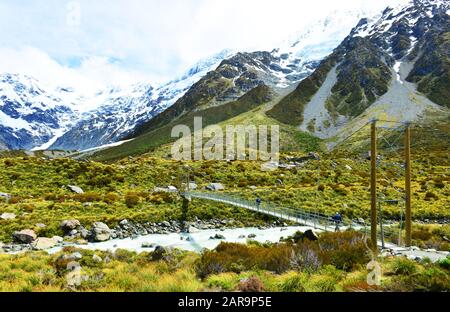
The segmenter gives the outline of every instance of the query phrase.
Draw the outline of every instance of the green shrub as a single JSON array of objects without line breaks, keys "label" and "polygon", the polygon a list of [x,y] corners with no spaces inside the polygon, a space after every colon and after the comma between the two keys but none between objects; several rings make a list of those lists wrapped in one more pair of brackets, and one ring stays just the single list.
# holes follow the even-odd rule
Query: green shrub
[{"label": "green shrub", "polygon": [[140,197],[135,193],[127,193],[125,197],[125,203],[127,206],[127,207],[131,208],[137,205],[140,201]]},{"label": "green shrub", "polygon": [[416,263],[412,261],[405,258],[398,258],[393,262],[392,266],[392,270],[394,274],[399,275],[409,275],[413,274],[417,272],[417,268]]}]

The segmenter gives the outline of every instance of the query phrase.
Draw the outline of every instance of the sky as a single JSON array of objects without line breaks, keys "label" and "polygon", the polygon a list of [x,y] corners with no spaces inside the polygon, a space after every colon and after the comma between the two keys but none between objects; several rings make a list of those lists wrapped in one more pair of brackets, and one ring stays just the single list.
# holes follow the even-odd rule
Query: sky
[{"label": "sky", "polygon": [[26,74],[49,84],[63,84],[90,91],[110,85],[118,85],[144,81],[155,84],[175,78],[201,59],[226,49],[241,51],[271,50],[282,40],[299,31],[308,23],[327,16],[336,10],[362,9],[369,11],[380,11],[389,5],[393,6],[406,0],[238,0],[81,0],[75,1],[53,0],[0,0],[0,71]]}]

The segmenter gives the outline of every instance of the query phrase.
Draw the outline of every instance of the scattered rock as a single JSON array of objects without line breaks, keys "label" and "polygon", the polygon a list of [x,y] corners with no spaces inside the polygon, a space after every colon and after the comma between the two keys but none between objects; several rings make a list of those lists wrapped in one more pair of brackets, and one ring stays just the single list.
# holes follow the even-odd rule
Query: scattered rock
[{"label": "scattered rock", "polygon": [[191,182],[187,185],[189,186],[189,190],[196,190],[198,186],[197,185],[196,183],[192,182]]},{"label": "scattered rock", "polygon": [[169,192],[173,193],[178,191],[178,189],[174,186],[168,186],[167,188]]},{"label": "scattered rock", "polygon": [[52,238],[40,237],[39,237],[31,244],[33,249],[36,250],[44,250],[49,249],[55,247],[58,243],[57,241]]},{"label": "scattered rock", "polygon": [[94,254],[92,258],[94,260],[92,261],[99,262],[103,262],[103,259],[99,256],[96,254]]},{"label": "scattered rock", "polygon": [[3,213],[0,217],[0,219],[7,220],[14,220],[16,217],[17,216],[13,213]]},{"label": "scattered rock", "polygon": [[59,236],[53,236],[52,238],[55,242],[60,243],[61,243],[65,240],[61,237]]},{"label": "scattered rock", "polygon": [[41,223],[39,223],[35,224],[36,227],[42,229],[46,228],[47,226],[45,224]]},{"label": "scattered rock", "polygon": [[101,242],[109,240],[111,236],[111,231],[108,226],[104,223],[100,222],[95,222],[92,227],[92,236],[93,240],[97,242]]},{"label": "scattered rock", "polygon": [[84,228],[80,228],[82,229],[79,229],[80,236],[84,239],[88,239],[90,235],[90,232]]},{"label": "scattered rock", "polygon": [[12,196],[11,195],[6,193],[0,192],[0,198],[2,198],[7,201],[8,201],[10,200]]},{"label": "scattered rock", "polygon": [[245,235],[241,235],[237,238],[241,239],[245,239],[247,237]]},{"label": "scattered rock", "polygon": [[82,194],[84,193],[83,189],[77,186],[73,185],[68,185],[67,187],[73,192],[77,194]]},{"label": "scattered rock", "polygon": [[351,166],[347,165],[345,165],[345,169],[349,171],[352,171],[353,169]]},{"label": "scattered rock", "polygon": [[309,240],[312,241],[317,241],[318,239],[318,235],[312,230],[306,230],[308,231],[304,232],[303,236]]},{"label": "scattered rock", "polygon": [[129,221],[125,219],[121,221],[118,223],[122,226],[128,225],[129,223]]},{"label": "scattered rock", "polygon": [[70,254],[68,258],[71,260],[79,260],[83,258],[82,254],[79,252],[75,252],[71,254],[71,256]]},{"label": "scattered rock", "polygon": [[33,230],[27,229],[24,230],[16,232],[14,232],[13,237],[16,240],[23,243],[29,244],[33,242],[37,237],[36,233]]},{"label": "scattered rock", "polygon": [[267,162],[261,165],[261,170],[264,171],[274,171],[278,169],[279,165],[279,163],[277,162]]},{"label": "scattered rock", "polygon": [[224,188],[223,184],[219,183],[210,183],[206,188],[207,190],[214,191],[220,191],[225,190],[225,186]]},{"label": "scattered rock", "polygon": [[188,231],[187,229],[187,233],[195,233],[199,232],[199,230],[193,226],[189,226]]},{"label": "scattered rock", "polygon": [[319,160],[321,159],[319,154],[312,152],[311,151],[308,155],[310,159],[315,160]]},{"label": "scattered rock", "polygon": [[257,237],[257,235],[252,233],[253,234],[249,234],[247,237],[250,239],[253,239]]},{"label": "scattered rock", "polygon": [[74,219],[72,220],[65,220],[61,222],[60,227],[64,232],[69,232],[72,230],[76,229],[77,227],[81,226],[81,224],[79,220]]},{"label": "scattered rock", "polygon": [[156,246],[152,243],[148,242],[144,242],[141,244],[141,248],[152,248]]},{"label": "scattered rock", "polygon": [[215,235],[210,237],[211,240],[224,240],[226,239],[223,235],[219,234],[217,234]]}]

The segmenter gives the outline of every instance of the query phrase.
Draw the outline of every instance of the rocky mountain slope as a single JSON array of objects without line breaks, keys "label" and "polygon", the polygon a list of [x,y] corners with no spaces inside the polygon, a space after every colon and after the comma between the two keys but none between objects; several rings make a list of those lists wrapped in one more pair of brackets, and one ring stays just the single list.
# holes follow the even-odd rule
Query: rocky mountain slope
[{"label": "rocky mountain slope", "polygon": [[356,12],[337,12],[328,18],[314,22],[295,35],[289,40],[280,43],[279,47],[271,51],[243,52],[237,53],[231,57],[223,60],[215,70],[211,71],[190,88],[188,92],[171,107],[156,117],[141,126],[126,138],[130,139],[143,135],[165,126],[187,114],[195,112],[201,117],[203,111],[209,108],[223,105],[237,100],[251,90],[264,85],[270,88],[276,94],[284,94],[284,90],[294,87],[314,71],[321,59],[330,53],[345,37],[354,25],[366,12],[354,11]]},{"label": "rocky mountain slope", "polygon": [[66,131],[77,117],[76,104],[78,100],[73,94],[70,89],[61,88],[50,92],[36,80],[30,77],[22,75],[2,74],[0,77],[0,149],[31,149],[49,142],[55,136]]},{"label": "rocky mountain slope", "polygon": [[118,141],[132,131],[136,127],[152,118],[169,107],[188,90],[191,86],[208,72],[216,67],[222,60],[230,55],[231,51],[223,51],[196,64],[182,76],[160,86],[155,86],[145,83],[122,87],[113,87],[109,89],[100,91],[91,96],[82,95],[75,90],[61,87],[55,90],[44,85],[35,79],[23,75],[3,74],[0,78],[0,149],[22,149],[83,150]]},{"label": "rocky mountain slope", "polygon": [[299,84],[298,88],[281,101],[267,114],[284,123],[299,126],[301,130],[308,131],[322,138],[329,138],[335,135],[356,117],[364,115],[366,119],[382,116],[397,121],[412,121],[424,116],[427,111],[443,110],[447,113],[450,85],[449,48],[450,19],[448,2],[437,0],[414,0],[407,5],[394,8],[387,8],[381,15],[373,19],[362,19],[345,40],[324,60],[313,74]]}]

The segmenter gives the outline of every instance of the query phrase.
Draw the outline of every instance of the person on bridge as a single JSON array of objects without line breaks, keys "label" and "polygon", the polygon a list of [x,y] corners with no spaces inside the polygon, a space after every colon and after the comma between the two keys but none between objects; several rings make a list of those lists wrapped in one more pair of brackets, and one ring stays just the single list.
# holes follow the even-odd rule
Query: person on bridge
[{"label": "person on bridge", "polygon": [[335,223],[336,225],[335,232],[339,232],[340,230],[340,228],[339,227],[342,222],[343,221],[342,216],[338,211],[332,218],[332,219]]},{"label": "person on bridge", "polygon": [[256,200],[256,205],[257,209],[261,209],[260,208],[262,202],[261,198],[258,197]]}]

